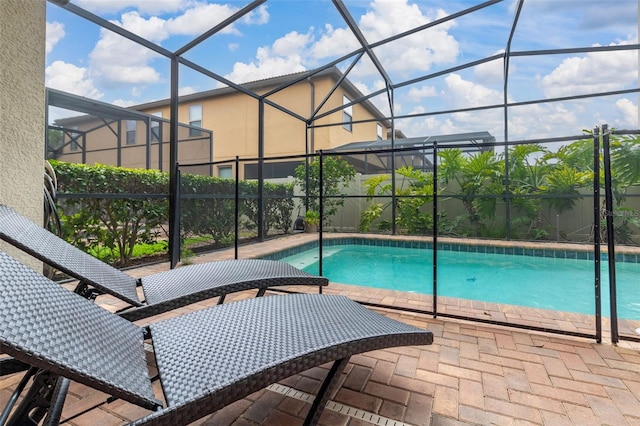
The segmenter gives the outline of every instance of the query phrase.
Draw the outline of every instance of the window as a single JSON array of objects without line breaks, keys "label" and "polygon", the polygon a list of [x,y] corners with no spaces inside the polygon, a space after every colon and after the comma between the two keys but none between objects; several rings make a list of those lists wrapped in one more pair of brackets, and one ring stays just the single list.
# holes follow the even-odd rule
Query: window
[{"label": "window", "polygon": [[218,177],[221,178],[233,178],[232,170],[232,166],[219,166],[218,169]]},{"label": "window", "polygon": [[[189,126],[202,127],[202,104],[192,105],[189,108]],[[201,136],[201,131],[197,129],[189,128],[189,137],[197,137]]]},{"label": "window", "polygon": [[376,128],[377,140],[381,140],[383,139],[382,134],[382,126],[378,123],[377,125],[376,123]]},{"label": "window", "polygon": [[135,144],[136,142],[136,126],[137,124],[135,120],[127,120],[126,123],[126,144],[128,145]]},{"label": "window", "polygon": [[[73,151],[77,151],[80,147],[78,141],[81,135],[80,133],[72,132],[69,135],[71,141],[70,146],[70,150]],[[77,127],[73,127],[74,131],[75,130],[79,129]]]},{"label": "window", "polygon": [[[279,178],[285,178],[291,176],[295,176],[295,169],[301,164],[300,161],[291,161],[289,162],[265,162],[263,165],[263,171],[262,175],[264,179]],[[259,179],[259,163],[252,163],[250,164],[245,164],[244,171],[244,179]]]},{"label": "window", "polygon": [[[152,143],[156,143],[160,141],[160,127],[161,123],[159,120],[155,120],[151,119],[150,126],[150,135],[151,141]],[[157,112],[150,114],[153,116],[157,117],[162,118],[162,112],[160,111],[161,112]]]},{"label": "window", "polygon": [[347,96],[343,96],[343,128],[351,132],[352,128],[353,112],[352,105],[346,106],[352,102]]}]

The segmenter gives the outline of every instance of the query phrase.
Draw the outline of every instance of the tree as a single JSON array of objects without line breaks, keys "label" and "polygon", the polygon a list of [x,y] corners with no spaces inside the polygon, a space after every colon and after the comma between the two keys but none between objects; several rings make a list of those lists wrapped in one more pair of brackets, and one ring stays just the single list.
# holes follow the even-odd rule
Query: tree
[{"label": "tree", "polygon": [[[445,149],[437,153],[442,162],[438,167],[439,174],[445,183],[455,181],[458,185],[462,196],[461,200],[466,210],[469,221],[477,234],[481,234],[482,228],[481,218],[494,218],[498,197],[496,196],[504,193],[503,175],[504,167],[504,161],[501,155],[497,155],[491,151],[485,151],[472,155],[465,155],[461,149]],[[482,195],[489,195],[483,198]]]},{"label": "tree", "polygon": [[547,234],[543,222],[544,205],[541,193],[545,190],[547,182],[547,175],[550,169],[549,165],[544,159],[544,154],[548,152],[547,149],[537,144],[517,145],[510,148],[508,168],[509,172],[509,192],[512,197],[512,204],[526,215],[519,222],[526,222],[526,235],[534,239],[540,239]]},{"label": "tree", "polygon": [[[343,189],[347,187],[354,178],[356,173],[354,167],[339,156],[323,156],[323,212],[322,223],[325,224],[329,218],[337,213],[338,207],[344,205],[344,199],[337,198],[342,194]],[[319,157],[315,157],[313,161],[307,165],[304,163],[295,168],[296,182],[302,189],[307,198],[308,204],[308,210],[319,212],[319,188],[320,162]],[[307,182],[307,166],[308,168],[308,185]]]},{"label": "tree", "polygon": [[48,150],[51,151],[56,150],[62,147],[63,143],[63,131],[59,129],[49,128],[47,134]]},{"label": "tree", "polygon": [[[623,205],[628,195],[628,191],[632,187],[640,185],[640,137],[610,135],[611,172],[612,192],[615,198],[616,208],[620,215],[614,217],[614,222],[616,241],[624,243],[631,242],[632,226],[638,227],[640,223],[637,213]],[[567,194],[578,194],[578,187],[584,187],[593,188],[594,180],[593,137],[591,132],[585,131],[590,137],[576,141],[559,149],[557,153],[547,155],[558,162],[549,176],[547,193],[565,195],[561,198],[551,198],[549,202],[559,213],[575,207],[575,198],[566,197]],[[598,158],[601,166],[598,181],[601,188],[605,185],[602,152]],[[607,214],[603,199],[601,203],[600,213],[600,221],[603,223]],[[602,241],[606,240],[606,230],[603,225],[601,232]]]},{"label": "tree", "polygon": [[[433,214],[424,207],[433,200],[434,187],[432,173],[426,173],[415,169],[411,166],[398,168],[396,173],[404,177],[395,191],[397,209],[396,214],[396,224],[405,229],[411,234],[427,234],[432,230],[433,222]],[[392,188],[389,175],[383,174],[371,178],[364,182],[366,189],[367,200],[371,201],[374,197],[382,195],[391,198]],[[362,213],[359,227],[360,231],[368,231],[373,223],[381,218],[384,212],[392,206],[392,200],[385,203],[374,202]],[[378,230],[387,231],[391,229],[391,223],[387,220],[379,220],[378,225]]]}]

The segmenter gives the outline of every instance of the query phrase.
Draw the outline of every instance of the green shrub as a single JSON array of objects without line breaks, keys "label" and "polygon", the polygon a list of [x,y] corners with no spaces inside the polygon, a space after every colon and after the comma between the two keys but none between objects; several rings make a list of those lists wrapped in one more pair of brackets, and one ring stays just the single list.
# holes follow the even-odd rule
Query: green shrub
[{"label": "green shrub", "polygon": [[[158,238],[167,236],[169,174],[157,170],[131,169],[100,165],[89,165],[50,161],[58,177],[60,198],[59,206],[62,222],[62,235],[67,241],[97,257],[115,262],[122,266],[128,265],[133,256],[149,254],[145,250],[139,251],[141,245],[155,243]],[[218,246],[230,245],[233,241],[235,229],[235,180],[188,174],[182,174],[180,181],[180,202],[181,236],[182,240],[190,236],[202,237]],[[293,184],[275,184],[264,182],[265,206],[264,233],[275,230],[285,233],[290,230],[293,210]],[[240,198],[239,211],[247,228],[253,229],[257,228],[257,182],[242,180],[239,184]]]},{"label": "green shrub", "polygon": [[[204,176],[184,174],[181,178],[181,223],[182,237],[193,236],[206,236],[213,241],[216,246],[223,246],[230,245],[233,241],[235,229],[235,180]],[[276,184],[264,182],[264,213],[263,230],[266,236],[272,229],[286,234],[291,226],[293,207],[293,184]],[[238,208],[239,214],[242,218],[241,225],[246,229],[256,229],[258,222],[258,183],[253,181],[239,181],[239,188],[240,204]]]},{"label": "green shrub", "polygon": [[206,236],[213,240],[214,244],[222,246],[227,245],[232,242],[235,228],[235,180],[189,174],[182,174],[180,181],[180,194],[181,228],[182,238],[191,235]]},{"label": "green shrub", "polygon": [[[286,234],[290,230],[292,223],[292,215],[294,206],[293,195],[293,191],[294,187],[293,183],[289,184],[276,184],[264,182],[264,212],[265,216],[263,224],[263,229],[264,235],[268,235],[269,231],[274,230]],[[246,227],[252,229],[257,228],[258,201],[257,197],[246,198],[243,204],[244,213],[247,218]],[[257,182],[248,182],[250,193],[257,193]]]},{"label": "green shrub", "polygon": [[[342,191],[347,188],[356,175],[356,171],[354,167],[345,160],[338,156],[324,156],[323,161],[323,213],[322,222],[324,226],[329,218],[336,214],[339,207],[344,206],[344,199],[338,198],[342,195]],[[315,157],[312,162],[307,165],[303,163],[296,167],[295,172],[296,182],[300,185],[303,192],[307,198],[309,210],[320,211],[319,201],[320,175],[320,161],[319,157]]]},{"label": "green shrub", "polygon": [[[75,193],[76,197],[65,197],[62,203],[61,216],[63,224],[63,238],[86,251],[99,251],[105,249],[112,254],[117,254],[119,265],[127,265],[134,254],[134,248],[139,242],[152,243],[156,241],[162,230],[161,225],[168,223],[168,200],[156,196],[168,194],[168,174],[156,170],[130,169],[100,165],[89,165],[51,161],[58,177],[60,194],[71,195]],[[90,199],[89,194],[104,194],[109,196]],[[123,198],[117,198],[119,193]]]}]

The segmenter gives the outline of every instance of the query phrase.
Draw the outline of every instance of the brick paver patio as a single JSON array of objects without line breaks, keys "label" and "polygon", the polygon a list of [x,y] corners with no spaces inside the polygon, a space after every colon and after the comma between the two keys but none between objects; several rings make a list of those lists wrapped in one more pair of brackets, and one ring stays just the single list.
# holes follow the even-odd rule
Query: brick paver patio
[{"label": "brick paver patio", "polygon": [[[599,344],[592,340],[522,330],[392,310],[378,310],[389,316],[431,330],[435,336],[434,344],[426,347],[397,348],[373,352],[353,357],[343,376],[343,384],[320,419],[322,425],[465,425],[470,424],[493,425],[640,425],[640,345],[625,341],[616,346],[607,343]],[[310,370],[250,396],[196,423],[210,425],[299,425],[310,406],[305,400],[316,392],[328,366]],[[69,425],[117,425],[142,416],[145,410],[119,400],[109,402],[106,395],[72,383],[63,414]],[[346,294],[357,300],[398,305],[418,306],[425,301],[420,296],[332,284],[324,292]],[[292,239],[284,239],[242,248],[239,257],[251,257],[310,238],[306,235],[297,235]],[[489,312],[481,305],[477,315],[500,315],[511,318],[516,317],[535,323],[545,318],[546,312],[537,316],[529,312],[506,311],[502,307]],[[21,375],[0,377],[0,407],[4,405]],[[551,323],[588,330],[592,325],[576,316],[546,319]],[[451,300],[442,309],[472,312],[479,307]],[[196,258],[196,262],[233,257],[233,251],[227,250]],[[167,269],[167,263],[128,271],[134,275],[145,275],[154,271]],[[214,301],[193,305],[167,315],[177,315],[214,304]],[[120,305],[105,295],[98,301],[109,309],[117,309]],[[254,292],[246,292],[227,297],[230,301],[254,296]]]}]

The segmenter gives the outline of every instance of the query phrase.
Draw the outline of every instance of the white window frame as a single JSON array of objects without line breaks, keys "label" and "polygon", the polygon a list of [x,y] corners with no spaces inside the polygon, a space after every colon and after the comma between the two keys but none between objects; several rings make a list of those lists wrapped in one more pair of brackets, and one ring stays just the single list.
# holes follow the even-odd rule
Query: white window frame
[{"label": "white window frame", "polygon": [[[223,166],[218,166],[218,177],[221,178],[233,179],[234,178],[233,173],[233,167],[229,165],[225,165]],[[228,175],[228,176],[225,175],[229,174]]]},{"label": "white window frame", "polygon": [[[189,106],[189,126],[202,127],[202,123],[203,109],[202,104],[195,104]],[[202,135],[202,133],[200,130],[189,128],[189,137],[198,137]]]},{"label": "white window frame", "polygon": [[[161,121],[152,119],[150,119],[150,139],[151,143],[156,143],[160,142],[160,131]],[[163,112],[160,111],[150,114],[155,117],[162,118],[162,113]]]},{"label": "white window frame", "polygon": [[126,145],[134,145],[136,142],[136,136],[137,124],[136,120],[126,120],[126,128],[125,137]]},{"label": "white window frame", "polygon": [[343,128],[348,131],[352,133],[353,110],[353,106],[348,104],[352,101],[345,95],[343,95]]}]

